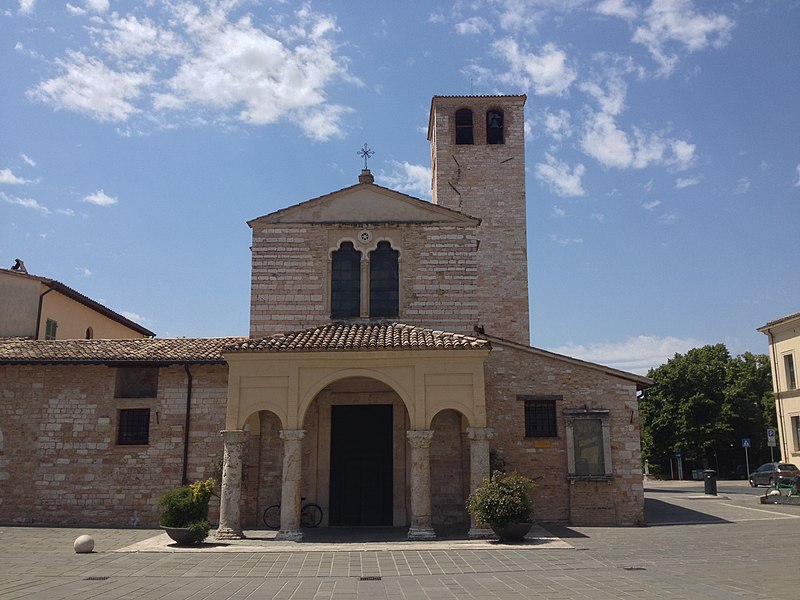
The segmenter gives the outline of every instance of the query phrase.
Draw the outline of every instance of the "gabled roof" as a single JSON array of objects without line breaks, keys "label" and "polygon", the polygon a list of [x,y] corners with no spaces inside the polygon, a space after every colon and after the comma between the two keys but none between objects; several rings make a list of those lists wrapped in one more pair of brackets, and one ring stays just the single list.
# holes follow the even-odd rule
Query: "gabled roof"
[{"label": "gabled roof", "polygon": [[5,274],[16,277],[20,277],[40,282],[51,289],[60,293],[79,303],[84,305],[98,313],[103,315],[145,336],[151,337],[157,334],[131,320],[54,279],[29,274],[7,269],[0,269],[0,274]]},{"label": "gabled roof", "polygon": [[245,339],[227,348],[228,352],[337,351],[392,350],[471,350],[490,349],[490,343],[483,339],[399,323],[398,322],[335,322],[326,325],[259,339]]},{"label": "gabled roof", "polygon": [[605,374],[632,382],[636,385],[637,390],[643,390],[652,387],[655,383],[653,380],[647,377],[590,362],[515,342],[487,334],[481,334],[494,345],[511,347],[531,354],[548,358],[601,372]]},{"label": "gabled roof", "polygon": [[288,207],[248,221],[251,228],[258,224],[282,223],[287,224],[323,223],[350,224],[403,223],[448,223],[475,226],[480,225],[480,219],[432,203],[373,183],[359,183]]},{"label": "gabled roof", "polygon": [[227,337],[225,338],[150,338],[128,339],[54,340],[47,341],[16,338],[0,338],[0,364],[104,364],[109,365],[132,364],[143,364],[164,366],[174,364],[224,364],[223,351],[226,347],[241,343],[248,338]]}]

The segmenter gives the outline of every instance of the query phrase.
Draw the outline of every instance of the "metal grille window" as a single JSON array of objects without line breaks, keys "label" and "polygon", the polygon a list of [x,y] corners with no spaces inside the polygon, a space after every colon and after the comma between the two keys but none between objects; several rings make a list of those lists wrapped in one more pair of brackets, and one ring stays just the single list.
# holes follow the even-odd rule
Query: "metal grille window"
[{"label": "metal grille window", "polygon": [[524,401],[525,430],[525,437],[557,437],[556,408],[556,401],[562,398],[559,396],[533,396],[519,395],[518,400]]},{"label": "metal grille window", "polygon": [[361,270],[360,272],[361,253],[354,249],[353,242],[343,242],[338,250],[332,253],[331,274],[331,318],[351,318],[360,316]]},{"label": "metal grille window", "polygon": [[396,317],[399,313],[399,266],[398,262],[399,252],[392,249],[389,242],[382,241],[377,244],[377,249],[370,253],[370,317],[376,318],[385,317]]},{"label": "metal grille window", "polygon": [[121,409],[119,412],[118,445],[145,445],[149,443],[149,432],[150,412],[150,408],[138,408],[136,409]]}]

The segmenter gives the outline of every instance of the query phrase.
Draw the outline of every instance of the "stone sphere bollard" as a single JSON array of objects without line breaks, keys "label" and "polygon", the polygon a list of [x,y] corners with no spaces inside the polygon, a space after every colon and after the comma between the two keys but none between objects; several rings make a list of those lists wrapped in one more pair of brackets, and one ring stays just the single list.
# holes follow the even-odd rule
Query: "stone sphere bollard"
[{"label": "stone sphere bollard", "polygon": [[86,535],[81,535],[75,540],[74,545],[74,549],[76,553],[91,553],[93,550],[95,545],[95,541],[92,536]]}]

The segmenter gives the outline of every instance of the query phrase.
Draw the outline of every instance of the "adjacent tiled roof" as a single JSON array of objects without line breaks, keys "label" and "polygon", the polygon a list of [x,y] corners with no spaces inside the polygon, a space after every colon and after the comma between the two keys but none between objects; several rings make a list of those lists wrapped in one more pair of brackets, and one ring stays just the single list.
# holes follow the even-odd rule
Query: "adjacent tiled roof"
[{"label": "adjacent tiled roof", "polygon": [[254,351],[258,352],[277,351],[302,351],[383,350],[433,350],[490,349],[489,341],[478,338],[392,322],[336,322],[327,325],[260,339],[245,339],[226,349],[230,351]]},{"label": "adjacent tiled roof", "polygon": [[100,364],[145,363],[156,365],[181,364],[224,364],[223,351],[226,347],[240,343],[247,338],[228,337],[226,338],[163,338],[110,340],[106,339],[76,340],[56,340],[46,341],[16,338],[0,338],[0,364]]},{"label": "adjacent tiled roof", "polygon": [[38,281],[52,289],[123,325],[145,336],[155,336],[155,333],[118,313],[58,281],[53,279],[5,269],[0,269],[4,273],[26,278]]},{"label": "adjacent tiled roof", "polygon": [[785,316],[767,323],[763,326],[757,329],[759,331],[765,333],[767,329],[786,322],[794,320],[800,317],[800,312],[799,312],[786,316]]}]

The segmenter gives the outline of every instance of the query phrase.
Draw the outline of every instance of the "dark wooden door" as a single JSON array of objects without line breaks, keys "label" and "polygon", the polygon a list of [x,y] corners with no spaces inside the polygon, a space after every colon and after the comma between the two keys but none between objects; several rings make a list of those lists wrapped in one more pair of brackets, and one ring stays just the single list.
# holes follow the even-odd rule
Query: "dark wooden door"
[{"label": "dark wooden door", "polygon": [[335,526],[379,526],[392,525],[392,405],[341,405],[332,407],[331,422],[330,523]]}]

